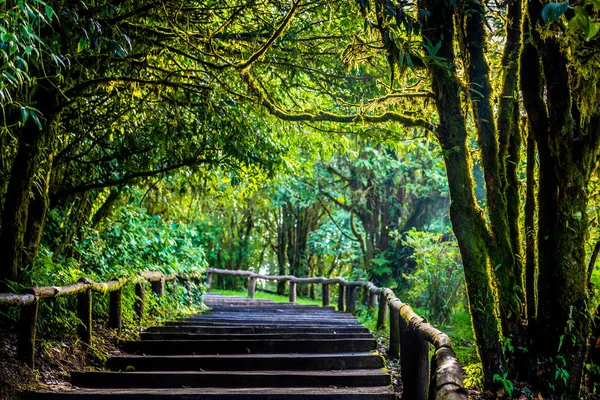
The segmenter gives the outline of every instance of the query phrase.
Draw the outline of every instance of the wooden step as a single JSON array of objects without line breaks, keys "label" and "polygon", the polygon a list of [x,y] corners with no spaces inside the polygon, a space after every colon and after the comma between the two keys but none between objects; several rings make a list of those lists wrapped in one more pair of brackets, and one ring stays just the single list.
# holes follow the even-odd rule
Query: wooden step
[{"label": "wooden step", "polygon": [[221,321],[193,320],[191,321],[178,321],[168,322],[166,326],[178,325],[181,326],[211,326],[234,327],[285,327],[308,328],[320,327],[329,328],[358,327],[362,327],[357,323],[352,322],[350,323],[341,323],[317,322],[319,321],[311,322],[283,321],[283,322],[268,321],[262,322],[247,322]]},{"label": "wooden step", "polygon": [[183,325],[190,324],[196,324],[200,323],[205,324],[229,324],[252,325],[263,325],[267,324],[284,325],[313,325],[317,326],[321,325],[332,326],[340,325],[345,326],[359,326],[358,322],[354,320],[342,319],[341,320],[335,319],[307,318],[294,318],[290,316],[283,316],[275,318],[264,317],[258,318],[225,318],[227,317],[213,318],[207,317],[182,320],[177,322]]},{"label": "wooden step", "polygon": [[233,388],[290,387],[351,387],[386,386],[391,384],[390,376],[380,369],[360,369],[356,370],[328,371],[170,371],[118,372],[72,372],[71,383],[77,387],[96,388],[177,388],[183,387],[192,388],[212,387]]},{"label": "wooden step", "polygon": [[124,343],[124,350],[129,353],[153,355],[208,354],[235,354],[294,353],[316,353],[361,352],[376,350],[376,343],[374,338],[359,338],[357,339],[293,339],[287,340],[283,339],[261,340],[178,340],[150,340],[132,341]]},{"label": "wooden step", "polygon": [[167,326],[151,327],[145,331],[151,333],[172,333],[176,332],[189,333],[224,334],[238,334],[261,333],[353,333],[365,333],[370,334],[368,329],[362,326],[342,326],[326,327],[312,326],[308,327],[286,326],[273,326],[269,325],[255,326],[250,325],[242,326],[206,326],[201,324],[195,325],[180,325],[175,324]]},{"label": "wooden step", "polygon": [[256,340],[279,339],[339,339],[362,338],[371,338],[372,336],[368,333],[347,333],[343,332],[317,333],[298,332],[292,333],[259,333],[237,334],[229,333],[225,334],[203,333],[177,332],[146,332],[140,334],[140,340],[203,340],[216,339],[220,337],[230,340]]},{"label": "wooden step", "polygon": [[187,370],[191,371],[206,370],[232,371],[255,370],[334,370],[357,369],[380,369],[384,367],[384,362],[381,356],[368,353],[326,353],[322,354],[245,354],[223,355],[194,355],[160,356],[127,355],[113,357],[108,360],[107,365],[111,370],[120,371],[132,370],[137,371],[176,371]]},{"label": "wooden step", "polygon": [[28,393],[24,396],[24,400],[146,400],[394,400],[395,396],[391,387],[383,386],[384,387],[324,388],[317,390],[313,388],[213,388],[147,389],[76,389],[56,392],[48,391],[40,391],[33,394]]}]

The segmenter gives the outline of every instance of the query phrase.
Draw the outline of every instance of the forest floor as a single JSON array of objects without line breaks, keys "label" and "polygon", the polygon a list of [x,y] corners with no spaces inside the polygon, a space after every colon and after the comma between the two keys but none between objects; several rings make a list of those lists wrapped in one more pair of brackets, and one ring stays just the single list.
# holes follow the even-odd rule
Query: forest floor
[{"label": "forest floor", "polygon": [[[74,335],[68,335],[60,339],[47,339],[37,342],[35,371],[23,363],[16,360],[16,347],[17,341],[15,325],[13,321],[5,318],[0,318],[0,400],[18,400],[21,391],[39,388],[57,388],[69,386],[68,380],[70,371],[79,370],[97,370],[102,369],[107,357],[121,353],[118,343],[123,334],[117,335],[117,331],[108,329],[100,323],[95,323],[92,344],[89,346],[82,342]],[[136,333],[132,331],[126,333],[131,335]]]}]

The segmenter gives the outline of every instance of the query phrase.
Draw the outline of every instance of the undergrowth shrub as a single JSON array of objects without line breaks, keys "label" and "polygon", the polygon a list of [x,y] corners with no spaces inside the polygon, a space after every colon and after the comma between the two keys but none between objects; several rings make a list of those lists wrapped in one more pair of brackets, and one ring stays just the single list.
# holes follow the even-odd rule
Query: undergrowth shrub
[{"label": "undergrowth shrub", "polygon": [[[204,249],[200,242],[197,229],[192,225],[174,222],[147,213],[146,209],[131,205],[126,205],[119,208],[101,230],[85,228],[74,241],[70,257],[57,256],[50,250],[59,247],[47,236],[41,246],[33,266],[25,271],[21,284],[12,283],[12,289],[15,293],[28,286],[59,286],[74,283],[84,276],[100,283],[121,276],[132,278],[142,271],[155,270],[168,274],[175,273],[203,273],[207,265]],[[196,311],[202,306],[203,287],[192,286],[192,292],[189,296],[184,286],[167,283],[164,297],[158,298],[151,293],[150,284],[146,284],[146,313],[141,325],[152,325]],[[76,314],[77,296],[70,296],[62,298],[41,300],[39,308],[38,325],[41,338],[56,338],[76,332],[79,321]],[[125,325],[138,326],[134,312],[136,297],[133,283],[124,287],[123,300],[123,319]],[[109,311],[109,294],[94,293],[92,304],[93,320],[107,320]],[[48,218],[48,225],[59,230],[61,216],[55,213]],[[14,321],[18,317],[18,310],[14,309],[2,314]]]},{"label": "undergrowth shrub", "polygon": [[439,233],[410,230],[405,238],[405,244],[413,248],[414,252],[412,256],[416,260],[417,268],[415,272],[405,277],[412,287],[404,296],[406,302],[412,306],[417,307],[425,311],[426,317],[436,323],[449,323],[452,312],[457,309],[463,308],[466,302],[464,276],[459,250],[455,240],[449,241],[442,240],[443,235]]}]

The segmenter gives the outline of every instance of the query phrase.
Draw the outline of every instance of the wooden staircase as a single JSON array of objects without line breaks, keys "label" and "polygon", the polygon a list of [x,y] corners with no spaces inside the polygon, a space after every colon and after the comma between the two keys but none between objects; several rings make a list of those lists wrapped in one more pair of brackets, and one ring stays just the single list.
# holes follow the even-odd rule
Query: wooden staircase
[{"label": "wooden staircase", "polygon": [[73,372],[72,377],[73,390],[28,392],[24,399],[41,400],[77,399],[214,400],[332,400],[336,399],[357,400],[394,400],[390,376],[385,370],[383,358],[375,354],[376,342],[372,335],[350,315],[334,311],[333,307],[309,306],[243,298],[208,295],[206,299],[210,312],[160,327],[152,327],[142,334],[140,340],[125,343],[126,355],[110,358],[107,365],[110,371],[94,372]]}]

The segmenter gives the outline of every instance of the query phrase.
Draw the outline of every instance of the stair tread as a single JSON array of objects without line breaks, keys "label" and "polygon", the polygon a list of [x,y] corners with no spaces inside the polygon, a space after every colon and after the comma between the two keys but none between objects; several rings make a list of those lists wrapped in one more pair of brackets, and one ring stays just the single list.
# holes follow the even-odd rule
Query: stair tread
[{"label": "stair tread", "polygon": [[378,356],[371,352],[349,352],[347,353],[282,353],[260,354],[220,354],[212,355],[208,354],[192,355],[156,355],[150,356],[130,354],[113,357],[114,358],[126,358],[139,359],[160,358],[181,359],[190,358],[194,359],[215,358],[266,358],[270,359],[275,358],[288,358],[292,359],[303,358],[343,357],[355,357],[359,356],[368,357]]},{"label": "stair tread", "polygon": [[102,394],[102,393],[115,395],[134,394],[146,395],[157,394],[226,394],[230,393],[241,394],[258,394],[262,393],[286,395],[287,394],[296,394],[307,395],[328,393],[339,394],[393,394],[391,386],[375,386],[373,387],[339,387],[319,388],[318,393],[315,393],[315,388],[298,387],[288,388],[267,387],[261,388],[214,388],[210,387],[204,388],[159,388],[111,389],[95,389],[74,387],[70,389],[57,391],[45,390],[41,390],[35,393],[42,394],[46,393],[63,394]]},{"label": "stair tread", "polygon": [[105,375],[109,377],[113,375],[175,375],[214,375],[225,374],[231,376],[250,376],[257,375],[266,376],[270,375],[287,376],[373,376],[388,375],[386,371],[382,369],[359,369],[343,370],[327,370],[323,371],[317,370],[308,371],[286,370],[270,370],[248,371],[75,371],[71,373],[74,375]]}]

